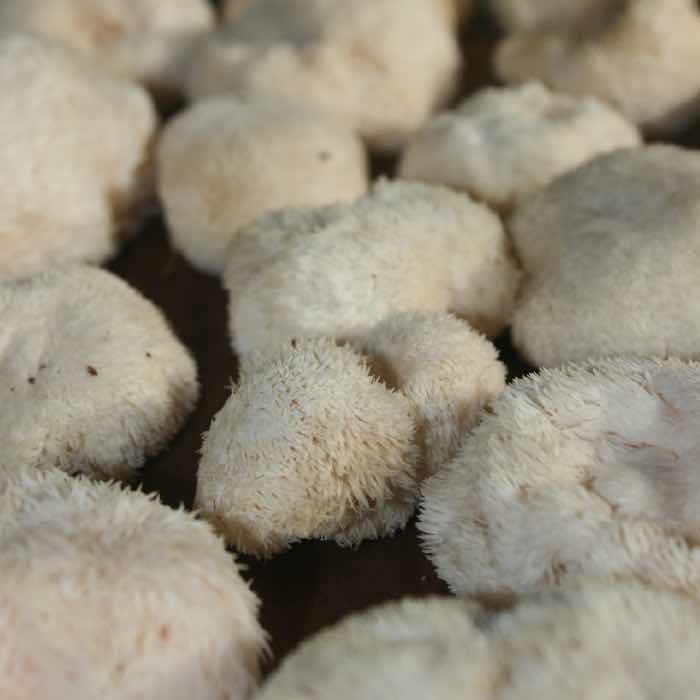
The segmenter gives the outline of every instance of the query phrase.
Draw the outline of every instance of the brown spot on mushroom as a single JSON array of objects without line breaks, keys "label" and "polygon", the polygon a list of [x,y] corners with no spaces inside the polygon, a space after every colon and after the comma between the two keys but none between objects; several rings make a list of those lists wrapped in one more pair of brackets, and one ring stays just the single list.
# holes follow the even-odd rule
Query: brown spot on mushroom
[{"label": "brown spot on mushroom", "polygon": [[97,376],[98,372],[93,366],[89,365],[86,368],[87,373],[92,376]]},{"label": "brown spot on mushroom", "polygon": [[166,643],[169,641],[171,634],[170,626],[165,623],[160,625],[159,630],[159,637],[162,642]]},{"label": "brown spot on mushroom", "polygon": [[323,150],[324,151],[320,151],[318,155],[318,159],[322,162],[326,162],[326,161],[330,160],[331,156],[330,152]]},{"label": "brown spot on mushroom", "polygon": [[562,579],[568,572],[568,566],[563,562],[557,561],[553,563],[552,567],[552,571],[553,579],[556,586],[560,585]]},{"label": "brown spot on mushroom", "polygon": [[526,484],[520,484],[518,492],[518,500],[524,503],[529,502],[529,496],[530,486]]},{"label": "brown spot on mushroom", "polygon": [[146,357],[150,359],[152,356],[153,355],[149,352],[147,352],[145,353]]},{"label": "brown spot on mushroom", "polygon": [[482,513],[478,513],[473,519],[473,524],[480,529],[485,531],[488,530],[488,523],[485,517]]},{"label": "brown spot on mushroom", "polygon": [[35,382],[35,377],[29,377],[27,381],[28,381],[28,383],[33,385]]},{"label": "brown spot on mushroom", "polygon": [[693,535],[684,535],[684,540],[689,549],[693,550],[696,549],[700,549],[700,537]]}]

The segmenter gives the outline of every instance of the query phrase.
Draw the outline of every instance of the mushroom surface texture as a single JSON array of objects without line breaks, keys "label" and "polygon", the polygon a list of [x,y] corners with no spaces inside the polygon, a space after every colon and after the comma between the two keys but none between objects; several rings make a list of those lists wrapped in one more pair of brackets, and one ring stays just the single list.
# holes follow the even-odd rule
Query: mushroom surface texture
[{"label": "mushroom surface texture", "polygon": [[156,116],[148,95],[137,85],[104,72],[61,45],[37,36],[16,34],[0,36],[0,155],[9,174],[0,190],[0,278],[31,273],[63,261],[103,262],[117,251],[120,239],[130,235],[147,198],[153,193],[150,147],[156,128]]},{"label": "mushroom surface texture", "polygon": [[463,436],[475,423],[480,409],[504,391],[507,369],[498,359],[498,352],[494,345],[464,322],[445,313],[404,312],[390,317],[373,328],[359,345],[371,365],[387,385],[395,388],[408,398],[414,408],[417,424],[417,440],[421,449],[422,476],[433,474],[454,455]]},{"label": "mushroom surface texture", "polygon": [[354,546],[364,539],[389,535],[404,526],[414,509],[417,494],[416,467],[418,452],[415,442],[415,421],[408,398],[388,389],[370,374],[364,358],[348,346],[338,346],[328,338],[294,340],[285,347],[244,358],[239,384],[214,419],[202,445],[194,504],[239,551],[260,556],[274,555],[298,540],[310,538],[333,539],[342,546]]},{"label": "mushroom surface texture", "polygon": [[258,682],[258,658],[266,646],[265,636],[257,621],[258,600],[241,577],[235,562],[211,528],[185,511],[166,508],[152,496],[80,477],[74,479],[57,470],[29,471],[19,468],[15,474],[0,479],[0,694],[4,700],[193,700],[247,700]]},{"label": "mushroom surface texture", "polygon": [[34,276],[0,283],[0,404],[12,409],[0,412],[1,459],[32,469],[47,464],[71,472],[84,472],[102,478],[130,478],[147,458],[158,453],[183,425],[199,396],[195,363],[186,348],[177,340],[160,311],[123,281],[105,271],[87,266],[64,266]]},{"label": "mushroom surface texture", "polygon": [[700,290],[700,153],[675,147],[658,145],[618,151],[598,158],[561,177],[542,190],[523,199],[509,221],[508,228],[525,272],[523,287],[512,318],[513,343],[533,366],[556,366],[567,361],[581,361],[590,357],[628,354],[695,359],[700,357],[700,318],[694,300]]},{"label": "mushroom surface texture", "polygon": [[700,72],[695,68],[700,62],[700,11],[695,0],[618,0],[602,4],[598,12],[592,12],[586,23],[575,23],[566,31],[545,31],[519,32],[505,39],[495,53],[495,69],[500,78],[508,82],[520,82],[538,78],[554,89],[572,93],[594,95],[613,104],[633,122],[658,135],[677,133],[700,115]]},{"label": "mushroom surface texture", "polygon": [[532,30],[550,30],[554,31],[570,29],[575,31],[593,20],[601,14],[612,10],[615,6],[620,4],[620,0],[487,0],[487,4],[491,13],[503,28],[509,32]]},{"label": "mushroom surface texture", "polygon": [[563,583],[585,576],[608,578],[626,576],[692,594],[700,593],[700,433],[696,430],[700,415],[700,365],[676,360],[616,358],[543,371],[512,383],[481,417],[481,421],[464,440],[456,458],[423,485],[419,522],[425,549],[440,575],[454,592],[501,594],[526,592]]},{"label": "mushroom surface texture", "polygon": [[443,184],[466,192],[500,210],[509,210],[521,194],[546,185],[557,176],[603,153],[620,148],[639,145],[641,140],[637,128],[615,110],[597,99],[553,93],[540,83],[533,82],[520,86],[505,88],[485,88],[465,100],[454,110],[434,117],[405,149],[399,165],[399,175],[403,178]]},{"label": "mushroom surface texture", "polygon": [[107,68],[127,77],[140,81],[157,90],[181,91],[181,73],[196,40],[214,27],[214,14],[207,0],[1,0],[0,5],[0,32],[26,31],[36,33],[57,40],[87,55],[90,61],[99,61]]},{"label": "mushroom surface texture", "polygon": [[366,156],[363,144],[353,132],[329,117],[303,104],[283,98],[258,96],[252,99],[214,98],[197,103],[167,125],[158,149],[159,191],[170,232],[175,244],[197,268],[213,273],[222,272],[226,249],[240,227],[269,211],[285,207],[316,206],[356,199],[367,191],[368,180]]},{"label": "mushroom surface texture", "polygon": [[361,336],[381,320],[401,310],[450,311],[467,320],[475,329],[496,337],[509,320],[520,278],[499,219],[490,209],[446,188],[415,183],[379,181],[368,195],[350,204],[313,209],[290,209],[272,213],[240,231],[230,249],[223,281],[230,295],[229,320],[233,346],[241,354],[301,336],[325,335],[345,339]]},{"label": "mushroom surface texture", "polygon": [[193,58],[186,80],[189,95],[196,99],[215,93],[255,91],[267,94],[282,94],[304,100],[328,112],[361,134],[373,147],[392,149],[400,145],[451,94],[459,74],[460,56],[452,27],[445,20],[445,8],[434,0],[257,0],[250,4],[240,17],[204,43]]},{"label": "mushroom surface texture", "polygon": [[530,596],[499,612],[488,612],[472,601],[450,598],[405,599],[352,615],[300,645],[265,682],[258,696],[259,700],[314,700],[321,697],[342,700],[383,700],[387,698],[430,698],[436,700],[538,700],[542,698],[644,700],[669,697],[675,700],[695,700],[700,676],[698,670],[700,607],[697,600],[675,592],[653,589],[632,580],[613,585],[592,581],[574,588]]}]

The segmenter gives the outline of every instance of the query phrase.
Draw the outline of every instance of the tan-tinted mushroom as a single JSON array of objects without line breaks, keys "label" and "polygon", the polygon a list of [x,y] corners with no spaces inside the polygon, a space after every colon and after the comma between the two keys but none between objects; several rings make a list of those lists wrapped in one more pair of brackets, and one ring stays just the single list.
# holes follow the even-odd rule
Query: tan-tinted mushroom
[{"label": "tan-tinted mushroom", "polygon": [[175,244],[195,266],[209,272],[222,272],[227,248],[240,227],[269,211],[285,207],[316,206],[353,200],[366,192],[368,185],[366,156],[363,145],[354,133],[329,117],[305,105],[281,98],[259,96],[251,99],[215,98],[199,102],[168,124],[159,146],[159,190],[170,232]]},{"label": "tan-tinted mushroom", "polygon": [[522,194],[545,185],[557,176],[603,153],[619,148],[640,145],[640,136],[637,128],[615,110],[595,98],[571,96],[550,91],[539,82],[508,88],[486,88],[469,97],[454,110],[437,116],[423,128],[403,152],[398,174],[403,178],[443,184],[461,190],[501,210],[508,210]]},{"label": "tan-tinted mushroom", "polygon": [[146,200],[151,196],[150,145],[156,129],[156,116],[148,95],[138,85],[109,75],[60,45],[35,36],[12,33],[0,39],[0,155],[8,173],[0,190],[0,277],[26,274],[65,261],[102,262],[117,251],[120,239],[132,233]]},{"label": "tan-tinted mushroom", "polygon": [[241,354],[298,336],[326,335],[345,339],[362,336],[379,321],[401,310],[452,311],[489,336],[498,334],[508,322],[519,280],[499,218],[484,206],[446,188],[415,183],[379,181],[369,195],[353,203],[314,209],[283,210],[264,217],[239,232],[229,254],[223,280],[230,294],[230,328],[235,349]]},{"label": "tan-tinted mushroom", "polygon": [[127,284],[104,270],[85,266],[67,266],[32,277],[0,283],[0,404],[12,409],[0,412],[0,460],[33,469],[46,464],[72,472],[85,472],[102,478],[129,478],[151,456],[158,453],[181,428],[199,396],[195,363],[186,348],[177,340],[160,311]]},{"label": "tan-tinted mushroom", "polygon": [[92,482],[83,477],[73,479],[59,471],[26,471],[17,465],[18,473],[0,478],[0,695],[5,700],[36,700],[71,699],[136,700],[164,698],[171,700],[248,700],[258,681],[258,659],[266,641],[257,620],[258,600],[241,577],[234,560],[208,526],[183,510],[168,509],[150,496],[109,484]]},{"label": "tan-tinted mushroom", "polygon": [[527,592],[587,576],[606,578],[633,577],[656,585],[697,594],[700,590],[700,469],[700,440],[696,427],[700,414],[700,364],[671,360],[617,358],[545,371],[509,385],[463,442],[457,457],[424,484],[419,526],[428,553],[440,575],[455,592],[497,594]]},{"label": "tan-tinted mushroom", "polygon": [[433,0],[255,0],[239,18],[204,44],[196,55],[188,72],[187,85],[190,96],[197,99],[214,93],[254,91],[303,99],[328,112],[351,128],[355,129],[375,147],[393,148],[402,143],[452,91],[458,73],[460,56],[452,28],[445,21],[445,9]]},{"label": "tan-tinted mushroom", "polygon": [[620,0],[486,0],[490,11],[502,27],[511,32],[530,30],[566,30],[579,31],[602,13],[613,9],[616,5],[620,5]]},{"label": "tan-tinted mushroom", "polygon": [[344,546],[354,546],[364,539],[389,535],[404,526],[413,511],[416,498],[416,467],[415,422],[409,401],[371,376],[364,358],[348,346],[340,347],[329,339],[297,340],[277,351],[245,359],[240,382],[213,421],[202,445],[195,504],[238,550],[260,556],[274,555],[298,540],[310,538],[331,539]]},{"label": "tan-tinted mushroom", "polygon": [[565,31],[516,32],[498,47],[495,59],[496,73],[509,83],[538,78],[554,89],[572,93],[594,95],[611,103],[630,119],[650,131],[663,134],[677,132],[692,121],[700,112],[700,72],[695,68],[700,62],[700,13],[695,0],[627,0],[603,4],[599,12],[593,12],[585,25],[575,24]]},{"label": "tan-tinted mushroom", "polygon": [[4,0],[0,4],[0,32],[17,31],[33,32],[59,41],[88,55],[91,60],[103,63],[104,67],[143,83],[159,91],[172,92],[181,90],[181,75],[190,51],[198,38],[214,26],[214,14],[207,0]]},{"label": "tan-tinted mushroom", "polygon": [[554,366],[566,361],[621,354],[676,356],[693,359],[700,357],[700,320],[694,299],[700,289],[698,270],[700,255],[700,153],[669,146],[652,146],[621,151],[601,157],[556,180],[545,189],[526,198],[516,210],[508,226],[526,274],[520,299],[513,315],[512,332],[515,345],[533,365]]},{"label": "tan-tinted mushroom", "polygon": [[390,317],[373,328],[360,345],[374,369],[386,382],[408,398],[416,414],[418,443],[422,451],[422,475],[433,474],[453,457],[463,436],[475,423],[480,409],[503,392],[505,387],[506,369],[498,359],[498,352],[490,342],[463,322],[447,314],[404,312]]}]

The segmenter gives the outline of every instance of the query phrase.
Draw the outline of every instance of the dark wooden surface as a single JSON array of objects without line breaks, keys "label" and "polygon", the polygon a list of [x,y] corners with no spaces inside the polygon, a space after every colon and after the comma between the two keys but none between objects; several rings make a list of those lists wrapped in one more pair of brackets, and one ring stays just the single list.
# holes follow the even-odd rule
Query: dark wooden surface
[{"label": "dark wooden surface", "polygon": [[[270,670],[300,640],[349,613],[385,601],[407,595],[445,594],[446,590],[419,549],[414,524],[392,539],[365,543],[355,550],[342,549],[331,543],[306,542],[265,563],[243,558],[253,588],[262,600],[262,623],[270,636],[273,655],[265,667]],[[217,278],[194,271],[171,247],[161,218],[156,216],[110,265],[110,269],[125,279],[161,308],[168,317],[180,339],[190,348],[197,360],[202,391],[200,402],[184,430],[164,453],[147,464],[143,472],[143,484],[147,490],[158,491],[166,504],[192,506],[201,436],[228,396],[230,384],[236,377],[236,361],[229,344],[226,325],[226,297]],[[462,34],[466,66],[461,89],[455,100],[492,81],[489,56],[498,33],[485,17],[477,17]],[[511,350],[507,336],[497,342],[513,376],[524,374],[528,369]],[[373,161],[374,174],[392,174],[394,160],[387,157]],[[682,139],[685,144],[697,146],[700,140],[698,130]]]}]

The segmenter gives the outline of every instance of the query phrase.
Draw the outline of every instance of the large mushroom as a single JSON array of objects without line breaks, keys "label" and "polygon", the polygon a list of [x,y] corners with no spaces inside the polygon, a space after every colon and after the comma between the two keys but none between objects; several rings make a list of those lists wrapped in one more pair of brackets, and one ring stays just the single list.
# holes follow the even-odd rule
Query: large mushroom
[{"label": "large mushroom", "polygon": [[250,99],[214,98],[197,103],[166,125],[159,147],[159,190],[170,232],[175,244],[195,266],[209,272],[222,272],[227,247],[236,236],[238,229],[268,211],[286,207],[316,206],[352,200],[364,194],[368,188],[367,165],[363,144],[349,129],[310,107],[284,98],[258,96]]},{"label": "large mushroom", "polygon": [[82,472],[103,478],[131,478],[148,457],[155,455],[175,436],[192,410],[199,394],[194,361],[186,348],[177,339],[159,310],[123,281],[105,271],[87,266],[66,266],[36,276],[0,283],[0,403],[12,409],[0,412],[1,460],[35,469],[47,464],[73,473]]},{"label": "large mushroom", "polygon": [[253,91],[302,99],[322,109],[357,131],[374,147],[393,148],[399,145],[449,96],[457,77],[460,61],[458,48],[452,29],[445,20],[445,8],[433,0],[255,0],[236,20],[205,42],[193,59],[187,80],[190,97],[197,98],[217,93]]},{"label": "large mushroom", "polygon": [[241,577],[234,560],[208,526],[185,511],[168,509],[146,494],[81,477],[74,479],[57,470],[28,471],[3,453],[2,465],[11,471],[0,475],[0,695],[5,700],[87,700],[98,698],[105,700],[222,700],[247,700],[257,684],[259,657],[267,644],[257,619],[258,600]]},{"label": "large mushroom", "polygon": [[692,594],[700,593],[700,469],[700,438],[696,427],[700,416],[700,365],[674,360],[618,358],[548,370],[511,384],[481,417],[481,421],[465,439],[455,459],[424,484],[419,524],[426,550],[441,576],[455,592],[500,594],[521,593],[563,584],[585,576],[611,579],[626,576]]},{"label": "large mushroom", "polygon": [[106,73],[63,46],[37,36],[12,34],[0,37],[0,154],[8,174],[0,190],[0,277],[27,274],[65,261],[103,262],[117,251],[120,240],[132,234],[145,204],[152,194],[151,145],[156,130],[156,116],[149,97],[140,86]]},{"label": "large mushroom", "polygon": [[500,210],[507,210],[524,194],[547,184],[556,177],[603,153],[620,148],[639,145],[641,140],[637,128],[615,110],[595,98],[573,96],[552,92],[540,83],[532,82],[521,86],[501,88],[484,88],[461,103],[455,110],[438,115],[425,126],[403,152],[399,167],[399,177],[446,185],[466,192]]},{"label": "large mushroom", "polygon": [[585,23],[574,23],[566,31],[550,30],[514,33],[498,47],[495,59],[496,73],[508,83],[539,79],[554,89],[582,95],[594,95],[611,103],[630,119],[647,130],[659,134],[676,133],[690,123],[700,112],[700,73],[696,68],[700,60],[700,11],[695,0],[618,0],[602,3],[597,11],[591,12]]},{"label": "large mushroom", "polygon": [[509,231],[525,271],[523,288],[512,319],[512,336],[516,346],[534,366],[555,366],[567,361],[622,354],[675,356],[692,359],[700,357],[700,318],[695,307],[695,296],[700,290],[700,154],[676,147],[658,145],[619,151],[600,157],[555,180],[550,186],[525,198],[516,209],[509,223]]},{"label": "large mushroom", "polygon": [[326,335],[343,339],[359,338],[383,318],[401,311],[450,311],[467,320],[475,329],[495,337],[508,323],[519,281],[519,273],[512,259],[500,220],[490,209],[446,188],[415,183],[379,181],[369,195],[353,203],[314,209],[287,209],[264,216],[238,233],[229,254],[223,281],[230,295],[230,329],[235,349],[242,354],[299,336]]}]

